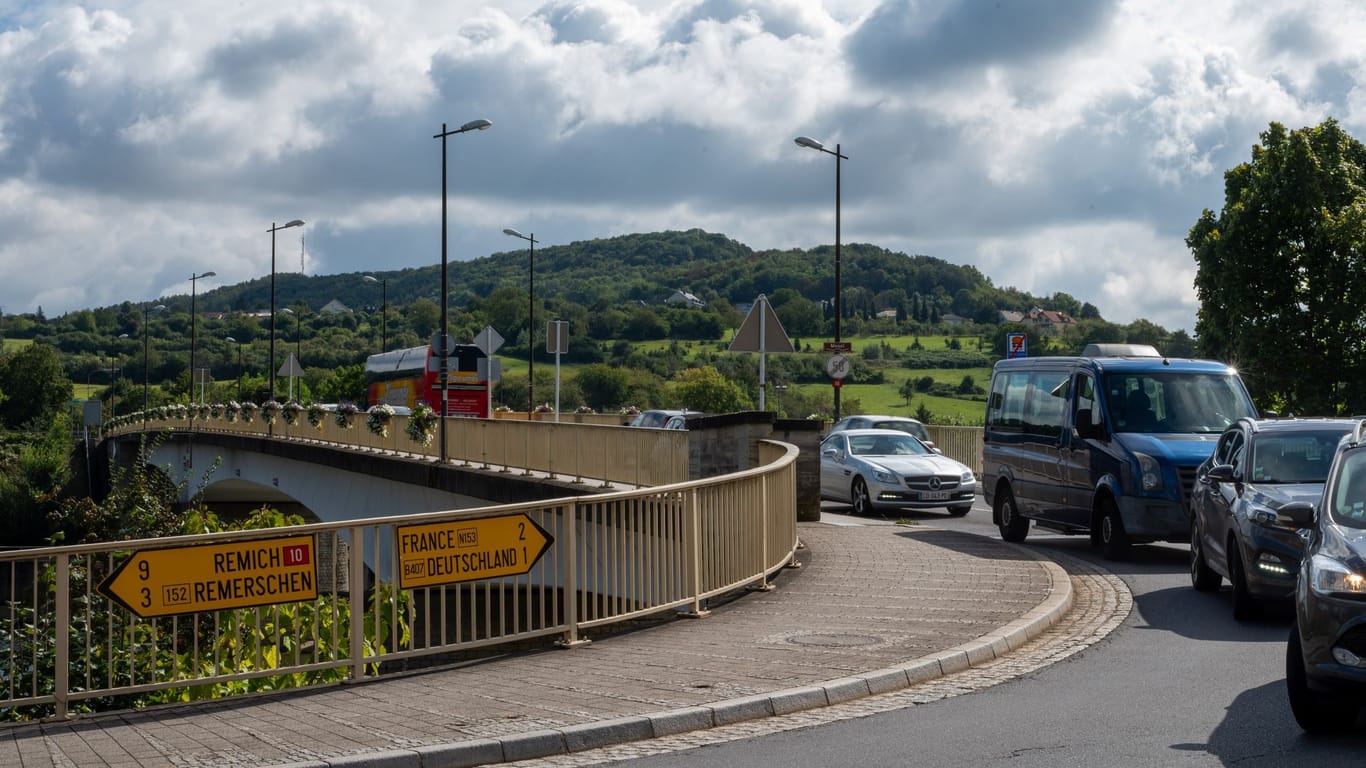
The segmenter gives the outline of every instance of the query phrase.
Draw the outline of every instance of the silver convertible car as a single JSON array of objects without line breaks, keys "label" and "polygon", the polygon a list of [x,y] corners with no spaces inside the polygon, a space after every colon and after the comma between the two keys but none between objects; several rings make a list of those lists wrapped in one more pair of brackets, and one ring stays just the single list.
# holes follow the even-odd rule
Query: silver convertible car
[{"label": "silver convertible car", "polygon": [[972,470],[964,464],[931,450],[915,437],[902,431],[885,429],[851,429],[830,434],[820,445],[821,499],[850,504],[855,514],[865,514],[885,510],[928,509],[947,507],[949,514],[962,515],[970,511],[975,495],[976,479]]}]

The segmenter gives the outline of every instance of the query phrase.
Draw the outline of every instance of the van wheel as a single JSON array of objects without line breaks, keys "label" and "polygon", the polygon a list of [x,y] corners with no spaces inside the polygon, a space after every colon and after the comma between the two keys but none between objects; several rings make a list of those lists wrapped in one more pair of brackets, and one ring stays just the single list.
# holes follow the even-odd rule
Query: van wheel
[{"label": "van wheel", "polygon": [[1029,526],[1029,520],[1019,514],[1012,492],[1008,489],[1004,489],[996,495],[994,509],[1002,539],[1008,542],[1023,542],[1027,537]]},{"label": "van wheel", "polygon": [[851,490],[851,495],[853,512],[855,516],[870,515],[874,512],[872,500],[866,483],[863,478],[857,477],[853,482]]},{"label": "van wheel", "polygon": [[1191,525],[1190,566],[1192,585],[1197,591],[1208,592],[1216,591],[1220,586],[1222,579],[1220,575],[1208,566],[1203,549],[1198,526],[1193,517]]},{"label": "van wheel", "polygon": [[1108,499],[1102,502],[1099,512],[1099,542],[1103,549],[1105,558],[1111,560],[1126,560],[1130,553],[1131,543],[1124,529],[1118,507],[1113,500]]},{"label": "van wheel", "polygon": [[1308,686],[1298,626],[1296,622],[1291,626],[1286,653],[1286,680],[1289,702],[1296,721],[1305,732],[1317,734],[1340,733],[1353,726],[1360,706],[1345,697],[1313,691]]},{"label": "van wheel", "polygon": [[1229,577],[1232,587],[1233,617],[1239,621],[1246,621],[1258,618],[1261,614],[1261,604],[1249,591],[1246,580],[1245,568],[1238,545],[1236,540],[1231,540],[1227,549]]}]

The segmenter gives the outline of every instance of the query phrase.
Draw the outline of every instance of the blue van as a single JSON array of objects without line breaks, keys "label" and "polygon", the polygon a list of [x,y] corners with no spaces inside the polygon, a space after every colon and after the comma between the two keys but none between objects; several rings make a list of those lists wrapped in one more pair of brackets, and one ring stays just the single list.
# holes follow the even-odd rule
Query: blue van
[{"label": "blue van", "polygon": [[1125,557],[1131,543],[1190,541],[1189,501],[1199,465],[1209,457],[1223,429],[1241,417],[1256,418],[1256,408],[1235,369],[1220,362],[1165,358],[1149,346],[1092,344],[1078,357],[1038,357],[1001,360],[993,368],[983,435],[983,492],[1003,539],[1018,543],[1027,537],[1031,519],[1038,526],[1066,534],[1089,534],[1111,560]]}]

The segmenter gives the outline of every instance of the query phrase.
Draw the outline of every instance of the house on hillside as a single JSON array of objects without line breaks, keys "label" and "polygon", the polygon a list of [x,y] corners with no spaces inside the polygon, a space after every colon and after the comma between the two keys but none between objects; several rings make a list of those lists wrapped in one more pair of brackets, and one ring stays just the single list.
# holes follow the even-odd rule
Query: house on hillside
[{"label": "house on hillside", "polygon": [[1065,312],[1035,308],[1030,310],[1025,316],[1024,322],[1038,328],[1043,334],[1058,334],[1076,321]]},{"label": "house on hillside", "polygon": [[682,306],[696,308],[701,308],[705,306],[705,302],[687,291],[677,290],[665,300],[665,303],[674,306]]},{"label": "house on hillside", "polygon": [[960,325],[969,323],[972,319],[951,313],[947,313],[941,316],[941,320],[944,324],[951,325]]},{"label": "house on hillside", "polygon": [[998,313],[999,323],[1020,323],[1024,322],[1025,313],[1009,310],[1000,310]]},{"label": "house on hillside", "polygon": [[876,318],[884,318],[894,320],[897,318],[897,310],[893,308],[891,309],[886,309],[876,312]]},{"label": "house on hillside", "polygon": [[328,315],[351,313],[353,310],[338,300],[334,299],[319,309],[319,314]]}]

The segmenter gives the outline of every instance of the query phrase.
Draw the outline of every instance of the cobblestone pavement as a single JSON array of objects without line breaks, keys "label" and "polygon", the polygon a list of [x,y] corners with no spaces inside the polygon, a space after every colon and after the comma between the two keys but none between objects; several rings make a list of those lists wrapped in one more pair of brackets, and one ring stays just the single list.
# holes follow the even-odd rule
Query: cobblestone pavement
[{"label": "cobblestone pavement", "polygon": [[901,690],[832,706],[645,741],[623,744],[579,753],[508,763],[507,768],[578,768],[605,764],[810,727],[902,709],[985,689],[1032,673],[1094,645],[1121,625],[1132,609],[1132,596],[1123,581],[1082,560],[1055,553],[1056,560],[1068,570],[1074,592],[1074,606],[1064,619],[1026,646],[986,665],[946,676]]}]

